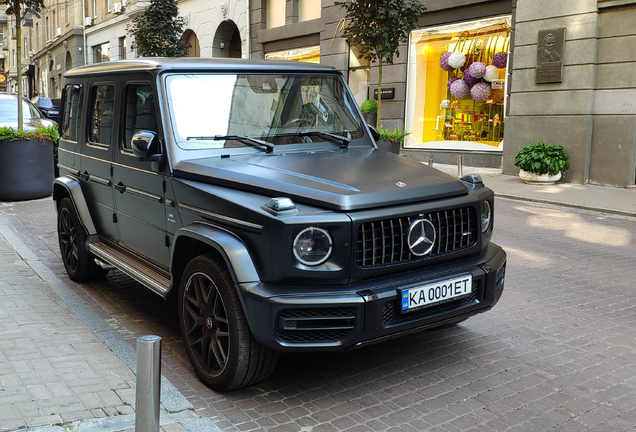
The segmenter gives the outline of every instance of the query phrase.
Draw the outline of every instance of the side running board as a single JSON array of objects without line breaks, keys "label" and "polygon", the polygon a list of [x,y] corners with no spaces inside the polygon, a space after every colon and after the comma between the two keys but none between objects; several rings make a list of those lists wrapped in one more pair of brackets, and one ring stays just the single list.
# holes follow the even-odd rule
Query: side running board
[{"label": "side running board", "polygon": [[130,256],[119,251],[101,242],[97,242],[88,244],[89,251],[94,254],[97,258],[115,267],[130,277],[164,298],[166,297],[171,284],[171,280],[162,274]]}]

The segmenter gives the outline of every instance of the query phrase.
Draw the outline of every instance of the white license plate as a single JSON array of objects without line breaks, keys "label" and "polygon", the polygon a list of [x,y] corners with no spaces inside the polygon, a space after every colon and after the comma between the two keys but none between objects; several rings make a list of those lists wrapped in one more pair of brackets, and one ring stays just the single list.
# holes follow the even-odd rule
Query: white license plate
[{"label": "white license plate", "polygon": [[59,114],[59,111],[49,111],[49,114],[55,114],[53,115]]},{"label": "white license plate", "polygon": [[453,277],[424,285],[401,290],[401,311],[406,312],[442,303],[470,295],[472,291],[472,274]]}]

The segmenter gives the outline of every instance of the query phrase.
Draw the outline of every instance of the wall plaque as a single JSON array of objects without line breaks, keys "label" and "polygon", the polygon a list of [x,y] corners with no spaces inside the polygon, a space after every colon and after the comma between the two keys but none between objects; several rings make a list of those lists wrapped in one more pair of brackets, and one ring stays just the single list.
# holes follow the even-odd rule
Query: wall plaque
[{"label": "wall plaque", "polygon": [[[395,95],[395,88],[383,88],[382,91],[382,99],[385,100],[390,99],[394,99]],[[374,99],[377,100],[378,98],[378,88],[374,89]]]},{"label": "wall plaque", "polygon": [[535,84],[550,83],[561,83],[563,72],[563,55],[565,36],[565,28],[550,30],[541,30],[538,34],[537,63],[535,77]]}]

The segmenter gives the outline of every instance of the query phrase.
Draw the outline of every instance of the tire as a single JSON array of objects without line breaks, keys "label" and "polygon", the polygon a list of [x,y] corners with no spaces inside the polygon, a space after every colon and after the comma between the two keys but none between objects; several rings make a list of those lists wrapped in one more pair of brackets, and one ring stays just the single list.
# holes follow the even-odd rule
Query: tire
[{"label": "tire", "polygon": [[83,282],[100,278],[107,274],[108,270],[102,268],[95,263],[95,256],[86,249],[87,234],[80,221],[74,206],[69,197],[62,199],[58,207],[58,218],[57,223],[58,239],[63,262],[68,275],[73,280],[79,282]]},{"label": "tire", "polygon": [[187,354],[196,373],[203,382],[212,389],[224,392],[251,385],[264,379],[272,373],[278,360],[278,353],[258,343],[250,332],[244,312],[230,274],[225,265],[220,264],[210,255],[203,255],[193,259],[187,266],[181,279],[178,303],[181,333]]}]

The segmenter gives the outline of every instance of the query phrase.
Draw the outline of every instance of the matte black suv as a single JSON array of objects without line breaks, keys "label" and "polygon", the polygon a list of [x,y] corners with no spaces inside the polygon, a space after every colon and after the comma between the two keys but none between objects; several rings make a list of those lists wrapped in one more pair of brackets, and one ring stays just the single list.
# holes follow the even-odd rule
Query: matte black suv
[{"label": "matte black suv", "polygon": [[272,373],[280,351],[348,350],[427,328],[456,323],[493,307],[503,293],[506,256],[502,248],[490,242],[493,230],[493,194],[476,175],[457,179],[412,160],[376,149],[376,132],[366,126],[341,74],[330,67],[292,62],[179,59],[141,59],[84,66],[67,72],[62,101],[59,167],[63,175],[55,180],[54,199],[57,204],[59,241],[65,267],[72,280],[83,281],[102,276],[113,266],[165,298],[176,295],[184,344],[196,373],[209,386],[224,391],[255,383]]}]

